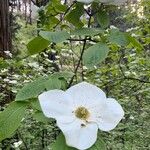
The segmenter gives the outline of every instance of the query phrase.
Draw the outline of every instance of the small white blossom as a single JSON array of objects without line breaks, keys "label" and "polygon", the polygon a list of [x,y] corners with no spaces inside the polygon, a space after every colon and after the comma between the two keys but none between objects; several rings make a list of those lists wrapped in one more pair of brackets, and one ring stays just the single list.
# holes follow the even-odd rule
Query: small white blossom
[{"label": "small white blossom", "polygon": [[19,75],[16,74],[12,75],[14,78],[19,78],[21,76]]},{"label": "small white blossom", "polygon": [[56,57],[55,55],[56,59],[60,59],[60,56],[57,55]]},{"label": "small white blossom", "polygon": [[97,66],[94,66],[94,69],[97,69]]},{"label": "small white blossom", "polygon": [[129,118],[132,120],[135,118],[131,115]]},{"label": "small white blossom", "polygon": [[29,81],[28,80],[24,80],[23,83],[28,83]]},{"label": "small white blossom", "polygon": [[22,141],[18,141],[18,142],[13,143],[15,148],[19,147],[22,143]]},{"label": "small white blossom", "polygon": [[116,29],[118,28],[113,25],[110,25],[110,29]]},{"label": "small white blossom", "polygon": [[83,66],[83,70],[87,70],[88,68],[85,66]]},{"label": "small white blossom", "polygon": [[137,37],[139,36],[133,33],[130,35],[133,37]]},{"label": "small white blossom", "polygon": [[82,82],[78,84],[71,87],[67,90],[66,91],[58,90],[51,90],[43,93],[38,97],[40,102],[41,107],[45,116],[56,119],[58,127],[59,127],[65,136],[67,145],[74,147],[81,150],[84,150],[89,148],[96,142],[98,129],[105,131],[109,131],[115,128],[120,121],[123,117],[124,116],[124,112],[121,106],[115,99],[111,98],[106,98],[105,94],[102,90],[95,86],[85,82]]},{"label": "small white blossom", "polygon": [[5,69],[1,70],[1,74],[2,73],[8,72],[8,69]]},{"label": "small white blossom", "polygon": [[28,64],[30,67],[39,68],[39,64],[36,62],[31,62],[33,63],[28,63]]},{"label": "small white blossom", "polygon": [[17,84],[17,80],[10,80],[9,83],[13,84]]},{"label": "small white blossom", "polygon": [[6,78],[2,81],[6,82],[10,82],[10,79]]},{"label": "small white blossom", "polygon": [[17,90],[13,89],[12,90],[13,93],[17,93]]},{"label": "small white blossom", "polygon": [[52,53],[56,53],[56,50],[52,49],[51,51]]},{"label": "small white blossom", "polygon": [[10,51],[4,51],[7,56],[12,57],[12,55]]}]

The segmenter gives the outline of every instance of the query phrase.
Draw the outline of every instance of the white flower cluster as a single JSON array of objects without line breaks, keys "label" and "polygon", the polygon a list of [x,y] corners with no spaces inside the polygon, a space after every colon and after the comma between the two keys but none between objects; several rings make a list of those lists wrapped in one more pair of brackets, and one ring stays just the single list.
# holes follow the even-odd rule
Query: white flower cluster
[{"label": "white flower cluster", "polygon": [[[98,1],[105,4],[110,5],[120,5],[124,4],[127,0],[96,0]],[[87,4],[92,2],[95,0],[76,0],[79,2],[86,3]]]}]

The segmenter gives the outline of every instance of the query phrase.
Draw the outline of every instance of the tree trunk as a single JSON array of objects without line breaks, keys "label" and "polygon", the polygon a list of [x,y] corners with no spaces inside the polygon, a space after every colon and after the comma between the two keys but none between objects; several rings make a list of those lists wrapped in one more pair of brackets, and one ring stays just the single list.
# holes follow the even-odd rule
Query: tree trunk
[{"label": "tree trunk", "polygon": [[0,0],[0,57],[6,57],[4,51],[10,51],[11,49],[11,40],[10,29],[9,14],[9,0]]}]

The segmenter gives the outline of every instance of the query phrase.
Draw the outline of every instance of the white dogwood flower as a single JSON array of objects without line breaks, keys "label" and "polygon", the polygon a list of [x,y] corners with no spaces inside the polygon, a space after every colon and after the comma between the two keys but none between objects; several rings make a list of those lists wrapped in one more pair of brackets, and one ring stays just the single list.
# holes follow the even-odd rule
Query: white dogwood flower
[{"label": "white dogwood flower", "polygon": [[93,2],[95,0],[77,0],[78,2],[87,3],[87,4]]},{"label": "white dogwood flower", "polygon": [[[124,4],[127,0],[96,0],[95,1],[99,2],[98,1],[107,5],[120,5]],[[88,4],[94,1],[95,0],[76,0],[79,2],[85,3]]]},{"label": "white dogwood flower", "polygon": [[106,98],[105,94],[102,90],[95,86],[85,82],[81,82],[81,83],[75,85],[71,87],[67,90],[66,91],[58,90],[51,90],[43,93],[38,97],[40,102],[41,107],[45,116],[56,119],[58,127],[59,127],[65,136],[67,145],[74,147],[81,150],[84,150],[89,148],[96,142],[98,129],[105,131],[109,131],[115,128],[120,121],[123,117],[124,116],[124,112],[121,106],[115,99],[111,98]]},{"label": "white dogwood flower", "polygon": [[108,5],[118,5],[118,6],[123,4],[128,0],[98,0],[101,2]]}]

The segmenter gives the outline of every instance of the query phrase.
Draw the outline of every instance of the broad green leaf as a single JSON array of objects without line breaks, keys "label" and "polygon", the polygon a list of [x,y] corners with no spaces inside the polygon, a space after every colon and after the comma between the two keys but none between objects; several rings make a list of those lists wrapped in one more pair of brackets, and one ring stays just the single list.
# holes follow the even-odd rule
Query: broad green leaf
[{"label": "broad green leaf", "polygon": [[[58,14],[58,11],[57,13],[53,5],[53,4],[58,3],[56,1],[52,0],[45,6],[46,7],[42,9],[44,10],[46,14],[46,16],[54,16]],[[40,8],[41,10],[42,8],[43,7]],[[42,19],[43,19],[43,18],[42,17]]]},{"label": "broad green leaf", "polygon": [[49,46],[50,42],[39,36],[37,37],[36,37],[27,44],[28,51],[29,55],[32,55],[40,52],[47,48]]},{"label": "broad green leaf", "polygon": [[52,77],[63,78],[67,80],[67,79],[72,77],[74,74],[75,73],[64,71],[62,72],[55,72],[53,75],[52,73]]},{"label": "broad green leaf", "polygon": [[121,32],[117,29],[112,29],[110,32],[110,34],[108,38],[109,41],[116,44],[121,46],[125,46],[129,44],[129,41],[125,33]]},{"label": "broad green leaf", "polygon": [[54,74],[48,77],[41,77],[30,83],[28,83],[17,93],[15,101],[16,99],[16,101],[29,100],[30,98],[30,101],[34,101],[34,98],[37,98],[39,94],[40,94],[44,91],[46,90],[59,89],[65,89],[66,85],[66,82],[65,77],[60,77],[64,75],[57,76],[59,75],[57,75],[55,76]]},{"label": "broad green leaf", "polygon": [[67,146],[66,143],[64,136],[61,132],[57,139],[55,143],[53,144],[52,145],[52,150],[60,150],[61,147],[61,150],[77,150],[77,149]]},{"label": "broad green leaf", "polygon": [[52,77],[48,80],[47,81],[45,84],[46,90],[58,89],[62,89],[65,90],[67,86],[67,83],[65,79],[63,78],[65,77],[59,77],[55,76],[54,78],[54,74],[53,76],[50,76]]},{"label": "broad green leaf", "polygon": [[97,20],[99,24],[102,28],[107,28],[109,26],[110,22],[109,16],[107,12],[103,10],[101,11],[99,11],[96,16],[97,18]]},{"label": "broad green leaf", "polygon": [[32,82],[27,84],[20,90],[16,96],[16,99],[14,100],[19,101],[26,100],[30,99],[35,98],[41,93],[45,90],[45,83],[47,82],[47,78],[38,78],[38,79]]},{"label": "broad green leaf", "polygon": [[50,121],[51,119],[48,118],[44,116],[43,112],[41,111],[35,111],[33,115],[34,118],[39,122],[41,122],[46,123]]},{"label": "broad green leaf", "polygon": [[47,23],[45,25],[46,29],[51,29],[55,26],[57,26],[55,25],[59,23],[59,19],[56,18],[58,17],[50,16],[47,18]]},{"label": "broad green leaf", "polygon": [[95,66],[96,65],[97,65],[101,62],[107,57],[109,50],[108,46],[106,44],[102,43],[98,43],[88,48],[85,52],[83,56],[83,61],[84,65],[90,68]]},{"label": "broad green leaf", "polygon": [[54,9],[55,7],[56,12],[61,13],[65,12],[67,10],[67,6],[65,5],[60,4],[62,3],[57,4],[59,3],[55,4]]},{"label": "broad green leaf", "polygon": [[80,28],[84,25],[81,21],[80,18],[83,14],[84,12],[84,5],[82,3],[78,3],[78,1],[75,5],[74,9],[66,16],[66,20],[68,21],[75,26],[75,27]]},{"label": "broad green leaf", "polygon": [[101,138],[102,137],[99,137],[94,145],[90,148],[87,150],[107,150],[106,146],[104,142]]},{"label": "broad green leaf", "polygon": [[104,31],[99,28],[80,28],[82,29],[77,29],[73,31],[71,31],[71,35],[85,36],[90,36],[97,35],[104,32]]},{"label": "broad green leaf", "polygon": [[42,111],[39,101],[36,97],[35,99],[31,99],[30,101],[30,105],[33,109],[38,111]]},{"label": "broad green leaf", "polygon": [[29,103],[19,102],[12,102],[4,111],[0,112],[0,141],[6,138],[8,138],[12,136],[15,131],[19,126],[21,122],[21,121],[25,115],[25,111],[27,107],[27,104]]},{"label": "broad green leaf", "polygon": [[42,37],[47,40],[51,42],[58,43],[65,41],[66,39],[70,37],[70,35],[65,31],[58,31],[54,32],[46,31],[40,31],[40,33],[39,33],[41,37]]},{"label": "broad green leaf", "polygon": [[48,90],[57,89],[61,89],[61,82],[58,78],[54,77],[52,77],[48,80],[47,81],[45,84],[46,89]]},{"label": "broad green leaf", "polygon": [[143,45],[137,40],[135,40],[137,39],[131,36],[132,35],[127,34],[127,37],[129,41],[132,45],[134,47],[141,50],[142,49],[144,49]]},{"label": "broad green leaf", "polygon": [[[49,9],[54,10],[55,10],[55,14],[57,11],[57,15],[59,13],[62,13],[66,11],[67,10],[67,6],[60,3],[62,2],[59,0],[51,0],[49,4],[47,5],[47,9],[51,10]],[[49,12],[50,14],[52,13],[50,12]]]},{"label": "broad green leaf", "polygon": [[60,78],[61,84],[61,88],[62,90],[66,90],[68,86],[68,85],[67,81],[63,78]]}]

